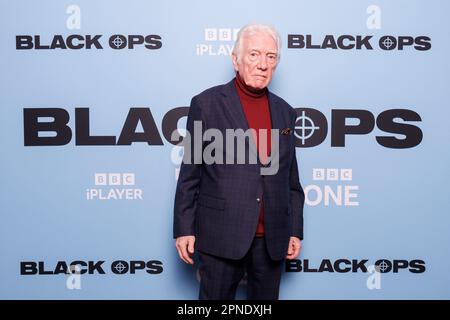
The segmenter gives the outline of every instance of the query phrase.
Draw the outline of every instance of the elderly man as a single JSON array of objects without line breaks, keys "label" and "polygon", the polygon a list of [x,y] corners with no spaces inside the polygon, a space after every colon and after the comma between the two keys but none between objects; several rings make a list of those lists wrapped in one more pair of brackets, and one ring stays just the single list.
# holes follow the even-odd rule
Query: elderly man
[{"label": "elderly man", "polygon": [[[192,256],[195,250],[199,252],[200,266],[200,299],[235,299],[236,287],[247,272],[247,299],[278,299],[283,259],[295,259],[299,254],[303,237],[303,214],[304,194],[299,180],[295,149],[295,138],[293,132],[295,125],[296,113],[290,105],[267,89],[280,58],[280,37],[272,27],[253,23],[242,28],[238,34],[231,58],[237,76],[229,83],[208,89],[192,99],[187,122],[187,131],[193,136],[196,122],[203,130],[213,128],[223,132],[229,129],[251,131],[250,139],[245,140],[245,155],[250,155],[252,148],[259,155],[257,163],[216,163],[208,164],[195,158],[194,152],[188,152],[181,166],[176,192],[174,210],[174,236],[180,259],[189,264],[193,264]],[[263,169],[268,167],[269,162],[275,162],[276,169],[264,174]],[[203,151],[212,142],[203,140],[201,146]],[[237,154],[223,155],[229,160],[236,160]],[[226,152],[224,148],[218,148],[215,152]]]}]

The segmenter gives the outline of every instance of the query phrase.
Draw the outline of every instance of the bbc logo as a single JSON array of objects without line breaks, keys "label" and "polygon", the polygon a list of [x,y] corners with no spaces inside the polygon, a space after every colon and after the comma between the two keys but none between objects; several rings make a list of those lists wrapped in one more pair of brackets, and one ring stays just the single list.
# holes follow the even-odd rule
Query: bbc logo
[{"label": "bbc logo", "polygon": [[317,168],[313,169],[313,180],[320,181],[352,181],[352,169],[347,169],[327,168]]},{"label": "bbc logo", "polygon": [[237,33],[238,33],[240,29],[238,28],[206,28],[204,31],[205,41],[235,41],[237,37]]},{"label": "bbc logo", "polygon": [[95,185],[134,185],[135,183],[135,174],[133,173],[96,173],[95,176]]}]

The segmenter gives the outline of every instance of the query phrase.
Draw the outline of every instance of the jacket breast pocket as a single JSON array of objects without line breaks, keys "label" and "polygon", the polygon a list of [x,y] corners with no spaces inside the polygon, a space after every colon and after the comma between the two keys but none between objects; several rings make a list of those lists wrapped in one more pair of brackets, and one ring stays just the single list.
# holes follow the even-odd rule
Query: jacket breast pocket
[{"label": "jacket breast pocket", "polygon": [[218,210],[224,210],[225,206],[225,199],[217,197],[204,194],[200,194],[198,199],[198,203],[200,206]]}]

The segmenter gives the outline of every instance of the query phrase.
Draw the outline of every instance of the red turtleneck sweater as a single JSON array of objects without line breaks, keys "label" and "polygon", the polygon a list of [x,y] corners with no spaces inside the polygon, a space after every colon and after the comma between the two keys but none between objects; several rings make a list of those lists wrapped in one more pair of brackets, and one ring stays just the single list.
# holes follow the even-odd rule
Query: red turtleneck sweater
[{"label": "red turtleneck sweater", "polygon": [[[266,88],[261,90],[256,91],[246,85],[239,75],[237,74],[235,82],[237,90],[249,128],[256,130],[256,137],[254,134],[254,140],[256,144],[260,160],[262,163],[266,163],[267,158],[270,154],[271,146],[271,121],[267,90]],[[256,232],[256,236],[264,236],[264,199],[262,199],[260,209],[259,220]],[[260,145],[259,140],[259,129],[267,129],[267,134],[266,139],[267,145]]]}]

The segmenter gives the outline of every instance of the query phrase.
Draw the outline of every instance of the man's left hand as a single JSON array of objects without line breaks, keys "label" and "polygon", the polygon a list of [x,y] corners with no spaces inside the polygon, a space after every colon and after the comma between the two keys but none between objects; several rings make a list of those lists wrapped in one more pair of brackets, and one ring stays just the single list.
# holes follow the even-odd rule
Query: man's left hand
[{"label": "man's left hand", "polygon": [[288,253],[285,259],[292,260],[296,258],[297,258],[300,252],[301,246],[301,240],[297,237],[290,237],[290,239],[288,249]]}]

